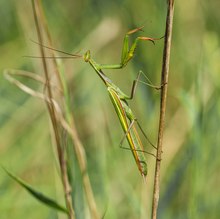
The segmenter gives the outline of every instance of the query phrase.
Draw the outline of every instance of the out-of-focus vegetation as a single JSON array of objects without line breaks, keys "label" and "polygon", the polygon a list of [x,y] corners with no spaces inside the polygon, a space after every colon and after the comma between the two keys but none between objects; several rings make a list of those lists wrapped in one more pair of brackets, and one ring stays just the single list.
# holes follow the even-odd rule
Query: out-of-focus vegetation
[{"label": "out-of-focus vegetation", "polygon": [[[220,217],[220,178],[219,174],[220,166],[220,131],[219,127],[220,115],[219,91],[220,87],[220,12],[220,0],[206,1],[193,0],[185,2],[175,0],[175,11],[166,120],[166,128],[163,152],[159,219],[191,219],[202,218],[216,219]],[[0,73],[0,137],[0,160],[2,164],[35,187],[64,204],[63,192],[58,171],[56,153],[50,135],[50,122],[44,103],[26,94],[4,79],[2,73],[4,68],[20,69],[42,74],[41,60],[24,58],[23,55],[39,55],[39,47],[29,39],[37,40],[33,14],[30,1],[14,1],[0,0]],[[104,86],[91,68],[80,60],[63,60],[70,93],[72,108],[78,131],[86,151],[89,173],[100,214],[106,211],[105,218],[149,218],[151,205],[155,159],[148,155],[149,172],[147,180],[148,187],[146,191],[130,151],[118,148],[123,135],[120,125]],[[100,63],[119,63],[122,41],[125,33],[129,30],[142,25],[146,26],[141,35],[160,37],[164,35],[166,11],[166,1],[122,0],[105,1],[101,0],[61,1],[57,0],[49,1],[44,0],[43,4],[54,46],[65,51],[82,53],[90,48],[93,58]],[[63,216],[41,205],[13,181],[1,169],[0,174],[0,214],[2,219],[11,218],[15,219],[24,218],[63,218]],[[143,42],[139,45],[135,59],[123,70],[105,71],[124,92],[129,93],[132,82],[139,70],[143,70],[155,84],[160,84],[160,77],[163,43],[163,39],[154,46],[148,42]],[[156,142],[159,110],[159,92],[143,85],[139,85],[135,98],[130,104],[140,122],[152,141]],[[77,212],[82,212],[85,199],[81,193],[82,189],[79,184],[76,192]],[[23,78],[25,84],[34,83]],[[85,218],[85,215],[78,213],[78,218]],[[148,145],[145,150],[153,151]]]}]

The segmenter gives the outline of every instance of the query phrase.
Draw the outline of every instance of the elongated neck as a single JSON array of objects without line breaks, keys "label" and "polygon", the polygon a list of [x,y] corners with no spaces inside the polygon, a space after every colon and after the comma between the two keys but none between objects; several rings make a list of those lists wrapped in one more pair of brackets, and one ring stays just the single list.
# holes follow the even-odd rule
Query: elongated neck
[{"label": "elongated neck", "polygon": [[105,75],[99,65],[100,64],[97,64],[94,60],[90,58],[88,62],[89,62],[89,63],[96,72],[98,75],[102,80],[105,84],[106,85],[108,85],[110,82],[110,84],[112,83],[110,79]]}]

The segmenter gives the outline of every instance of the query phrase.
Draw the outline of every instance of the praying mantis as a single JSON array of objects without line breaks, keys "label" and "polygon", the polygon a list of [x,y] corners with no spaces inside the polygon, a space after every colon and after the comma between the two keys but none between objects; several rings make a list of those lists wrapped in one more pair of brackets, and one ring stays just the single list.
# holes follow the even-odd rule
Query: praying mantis
[{"label": "praying mantis", "polygon": [[145,41],[149,41],[153,42],[159,39],[142,36],[137,37],[131,46],[129,48],[129,36],[132,34],[142,30],[143,26],[130,31],[125,34],[121,55],[121,62],[118,64],[109,65],[107,64],[98,64],[91,58],[91,54],[89,49],[84,55],[76,55],[68,53],[55,49],[42,45],[40,45],[44,47],[50,49],[72,56],[72,58],[83,58],[85,62],[90,64],[93,69],[101,79],[105,85],[109,94],[112,103],[117,114],[121,125],[124,132],[124,136],[120,144],[122,146],[122,141],[126,138],[131,150],[138,168],[142,176],[146,178],[148,171],[144,148],[141,140],[136,128],[135,121],[151,145],[155,147],[148,139],[144,133],[137,119],[131,109],[128,105],[127,101],[133,98],[139,78],[141,72],[139,72],[137,79],[133,81],[133,84],[130,96],[127,95],[121,91],[119,87],[118,87],[104,74],[103,69],[120,69],[124,68],[127,64],[133,57],[138,44],[141,40]]},{"label": "praying mantis", "polygon": [[137,37],[134,42],[130,48],[128,41],[129,35],[141,30],[144,27],[140,27],[130,31],[125,35],[123,45],[121,57],[121,61],[119,64],[109,65],[98,64],[91,58],[91,54],[89,50],[83,55],[84,61],[90,64],[95,71],[104,83],[106,87],[115,110],[117,114],[123,130],[135,160],[138,168],[142,176],[146,178],[148,170],[146,159],[144,153],[144,148],[134,123],[137,122],[138,126],[140,127],[139,123],[138,123],[137,119],[133,113],[126,100],[132,99],[135,91],[136,87],[140,74],[139,72],[138,79],[134,81],[132,86],[131,95],[129,96],[125,94],[103,73],[103,69],[119,69],[124,68],[127,64],[133,57],[139,41],[144,40],[150,41],[154,43],[155,38],[143,37]]}]

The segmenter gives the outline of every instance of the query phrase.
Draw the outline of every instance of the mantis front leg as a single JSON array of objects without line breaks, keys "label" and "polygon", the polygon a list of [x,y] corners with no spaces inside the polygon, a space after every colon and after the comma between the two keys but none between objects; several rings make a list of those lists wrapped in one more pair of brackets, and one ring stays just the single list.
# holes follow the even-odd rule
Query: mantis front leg
[{"label": "mantis front leg", "polygon": [[137,32],[142,30],[143,28],[144,27],[140,27],[135,29],[134,29],[128,32],[127,33],[124,38],[123,47],[122,46],[121,62],[118,64],[109,65],[107,64],[100,64],[99,67],[101,69],[120,69],[126,66],[127,64],[133,57],[139,41],[142,40],[152,41],[150,42],[154,43],[155,40],[159,40],[155,38],[144,37],[146,36],[140,36],[136,38],[133,44],[129,47],[129,35],[130,35]]}]

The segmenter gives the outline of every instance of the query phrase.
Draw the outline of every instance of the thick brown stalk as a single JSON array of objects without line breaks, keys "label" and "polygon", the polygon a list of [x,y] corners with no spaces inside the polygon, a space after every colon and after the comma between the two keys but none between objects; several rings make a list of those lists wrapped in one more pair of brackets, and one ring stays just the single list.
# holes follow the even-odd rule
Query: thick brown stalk
[{"label": "thick brown stalk", "polygon": [[154,184],[153,198],[152,209],[152,213],[151,217],[152,219],[156,219],[157,217],[157,212],[159,200],[160,184],[160,171],[161,159],[163,144],[163,137],[165,120],[166,104],[167,97],[168,79],[169,72],[170,52],[171,48],[172,28],[173,24],[174,6],[174,0],[168,0],[167,16],[166,21],[166,28],[164,42],[163,61],[161,75],[161,84],[163,84],[161,91],[160,113],[159,126],[158,134],[157,151],[157,156],[155,169]]}]

